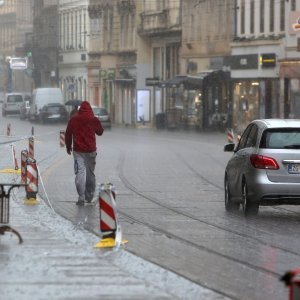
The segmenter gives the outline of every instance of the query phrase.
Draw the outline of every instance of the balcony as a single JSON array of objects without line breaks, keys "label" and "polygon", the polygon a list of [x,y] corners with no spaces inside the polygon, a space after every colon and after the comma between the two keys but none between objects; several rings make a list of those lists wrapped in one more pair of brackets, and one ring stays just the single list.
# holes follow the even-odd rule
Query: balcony
[{"label": "balcony", "polygon": [[175,15],[170,14],[170,10],[164,9],[166,10],[157,11],[153,11],[145,12],[141,13],[141,24],[139,29],[138,32],[140,35],[150,35],[148,36],[167,33],[176,31],[180,30],[180,26],[178,22],[178,17]]}]

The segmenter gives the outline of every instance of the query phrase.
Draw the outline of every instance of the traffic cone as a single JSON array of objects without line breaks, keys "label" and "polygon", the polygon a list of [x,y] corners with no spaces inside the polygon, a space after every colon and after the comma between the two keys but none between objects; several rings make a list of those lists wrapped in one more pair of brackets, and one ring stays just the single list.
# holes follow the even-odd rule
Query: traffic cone
[{"label": "traffic cone", "polygon": [[114,186],[110,183],[108,184],[100,184],[99,202],[100,222],[100,230],[103,236],[102,240],[93,247],[98,248],[105,248],[118,247],[122,244],[129,242],[126,240],[122,240],[122,235],[121,226],[119,222],[116,208],[116,204],[115,199],[116,195]]},{"label": "traffic cone", "polygon": [[34,205],[40,203],[37,199],[38,187],[38,171],[37,167],[36,160],[29,157],[28,158],[26,162],[26,169],[27,167],[26,174],[26,182],[27,184],[25,188],[26,192],[26,198],[24,202],[24,204]]}]

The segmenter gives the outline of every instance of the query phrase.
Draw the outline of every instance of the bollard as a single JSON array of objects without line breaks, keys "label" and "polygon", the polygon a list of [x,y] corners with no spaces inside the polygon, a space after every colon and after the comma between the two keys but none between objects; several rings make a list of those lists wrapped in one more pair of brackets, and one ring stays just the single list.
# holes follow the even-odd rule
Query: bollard
[{"label": "bollard", "polygon": [[122,235],[121,226],[119,222],[116,208],[116,204],[115,200],[116,194],[114,186],[110,183],[106,184],[100,184],[99,202],[100,222],[100,230],[103,236],[102,240],[93,247],[99,248],[112,247],[119,248],[120,245],[129,242],[126,240],[122,240]]},{"label": "bollard", "polygon": [[287,272],[279,279],[285,283],[285,285],[289,287],[289,300],[299,300],[300,298],[300,268],[299,268]]},{"label": "bollard", "polygon": [[31,131],[31,135],[34,136],[34,127],[32,125]]},{"label": "bollard", "polygon": [[14,168],[16,171],[20,169],[19,168],[15,152],[15,149],[13,145],[11,145],[12,151],[13,161],[15,168]]},{"label": "bollard", "polygon": [[21,181],[22,183],[26,183],[26,179],[27,179],[26,175],[27,165],[28,153],[27,149],[21,151]]},{"label": "bollard", "polygon": [[37,198],[38,188],[38,171],[37,167],[36,160],[29,157],[26,161],[26,182],[27,184],[25,189],[26,191],[26,198],[24,203],[26,204],[35,205],[33,204],[38,204]]},{"label": "bollard", "polygon": [[65,147],[65,131],[60,131],[60,147]]},{"label": "bollard", "polygon": [[30,137],[29,140],[29,150],[28,157],[32,158],[33,160],[34,156],[34,137]]},{"label": "bollard", "polygon": [[7,125],[7,136],[10,136],[11,134],[11,125],[9,122]]}]

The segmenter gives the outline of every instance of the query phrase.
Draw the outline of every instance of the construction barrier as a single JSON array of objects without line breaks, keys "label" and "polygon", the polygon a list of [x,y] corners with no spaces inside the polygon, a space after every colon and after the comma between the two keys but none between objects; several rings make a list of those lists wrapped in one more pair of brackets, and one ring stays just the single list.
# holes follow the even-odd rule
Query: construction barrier
[{"label": "construction barrier", "polygon": [[19,170],[19,168],[16,156],[14,145],[11,145],[12,150],[12,154],[14,167],[15,170]]},{"label": "construction barrier", "polygon": [[289,300],[299,300],[300,298],[300,268],[299,268],[287,272],[279,279],[285,283],[285,285],[289,287]]},{"label": "construction barrier", "polygon": [[65,131],[60,131],[60,147],[65,147]]},{"label": "construction barrier", "polygon": [[103,238],[100,242],[95,245],[96,248],[100,248],[111,247],[119,248],[121,244],[128,242],[126,240],[122,240],[122,235],[121,226],[119,222],[118,217],[115,200],[116,194],[113,184],[109,183],[100,185],[99,200],[100,224],[100,230],[103,236]]},{"label": "construction barrier", "polygon": [[7,136],[10,136],[11,134],[11,125],[9,122],[7,125]]},{"label": "construction barrier", "polygon": [[29,139],[29,150],[28,157],[32,158],[33,160],[34,156],[34,139],[35,138],[31,137]]},{"label": "construction barrier", "polygon": [[36,162],[36,160],[29,157],[26,161],[26,182],[27,184],[25,189],[26,191],[26,195],[25,204],[38,204],[37,198],[38,188],[38,170]]},{"label": "construction barrier", "polygon": [[26,173],[27,167],[28,151],[27,149],[21,151],[21,181],[22,183],[26,183],[26,179],[27,177]]},{"label": "construction barrier", "polygon": [[228,127],[226,131],[227,135],[227,139],[229,143],[234,143],[234,133],[233,129],[229,128]]}]

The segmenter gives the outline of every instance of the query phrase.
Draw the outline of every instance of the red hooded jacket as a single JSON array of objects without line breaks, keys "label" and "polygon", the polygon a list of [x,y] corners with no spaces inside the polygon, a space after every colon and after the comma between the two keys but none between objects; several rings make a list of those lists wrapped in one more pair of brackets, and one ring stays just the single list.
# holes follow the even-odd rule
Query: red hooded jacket
[{"label": "red hooded jacket", "polygon": [[89,102],[83,101],[77,114],[70,119],[68,123],[65,136],[66,148],[68,153],[70,153],[72,149],[72,141],[73,143],[73,150],[79,152],[83,152],[87,153],[96,151],[96,139],[95,134],[102,135],[104,130],[99,119],[95,117]]}]

